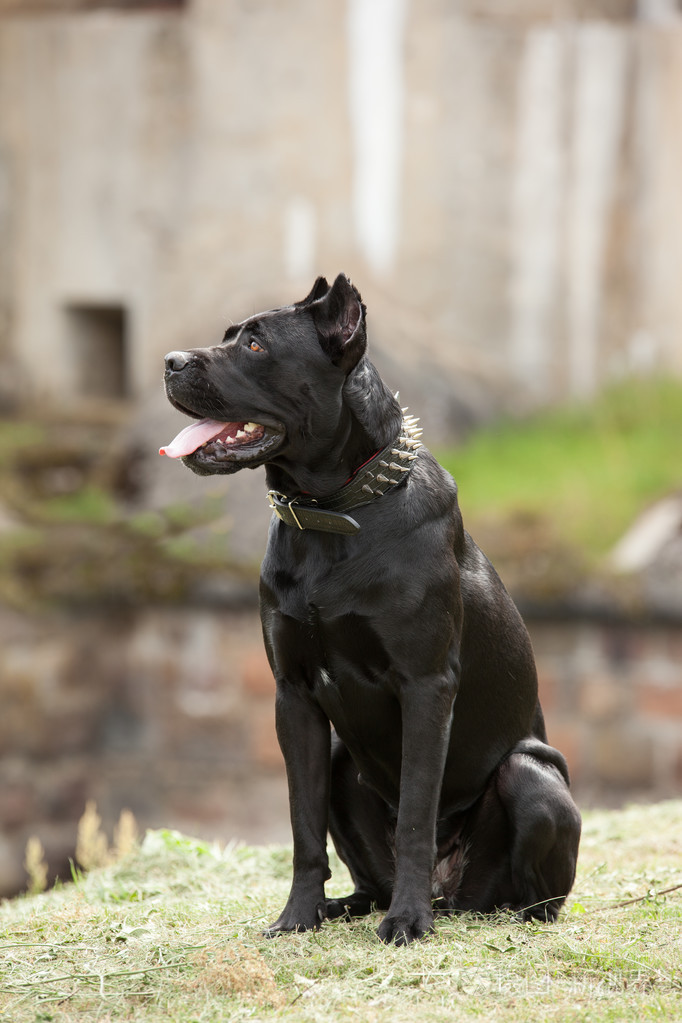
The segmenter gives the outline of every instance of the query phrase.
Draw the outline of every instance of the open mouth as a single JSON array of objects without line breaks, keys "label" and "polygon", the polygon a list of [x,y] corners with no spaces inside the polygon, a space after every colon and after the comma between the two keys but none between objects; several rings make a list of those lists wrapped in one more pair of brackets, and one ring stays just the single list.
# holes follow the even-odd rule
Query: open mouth
[{"label": "open mouth", "polygon": [[189,425],[180,432],[169,445],[160,448],[159,453],[174,458],[185,457],[211,445],[217,455],[222,451],[226,452],[231,448],[247,446],[262,440],[266,432],[263,425],[251,422],[220,422],[209,419],[203,419]]},{"label": "open mouth", "polygon": [[280,445],[283,439],[283,429],[251,421],[219,421],[211,419],[201,419],[188,425],[167,445],[160,448],[158,453],[173,458],[187,459],[191,467],[196,463],[208,469],[212,464],[219,472],[221,463],[226,466],[242,462],[261,461],[267,453]]}]

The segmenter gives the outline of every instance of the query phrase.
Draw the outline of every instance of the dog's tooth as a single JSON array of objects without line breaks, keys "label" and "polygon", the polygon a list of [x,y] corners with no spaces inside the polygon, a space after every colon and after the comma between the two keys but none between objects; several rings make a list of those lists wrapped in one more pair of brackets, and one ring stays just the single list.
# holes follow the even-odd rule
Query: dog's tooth
[{"label": "dog's tooth", "polygon": [[252,433],[258,429],[258,424],[252,422],[244,423],[244,431],[247,433]]},{"label": "dog's tooth", "polygon": [[236,434],[237,439],[245,438],[248,434],[243,430],[238,430]]}]

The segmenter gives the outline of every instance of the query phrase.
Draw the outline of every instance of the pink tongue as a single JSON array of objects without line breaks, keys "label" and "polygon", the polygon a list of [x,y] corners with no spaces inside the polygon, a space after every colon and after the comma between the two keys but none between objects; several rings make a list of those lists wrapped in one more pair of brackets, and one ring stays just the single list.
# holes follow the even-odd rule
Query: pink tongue
[{"label": "pink tongue", "polygon": [[168,456],[172,458],[180,458],[190,454],[197,450],[201,445],[214,438],[224,430],[229,424],[208,419],[204,419],[188,425],[174,438],[170,444],[159,449],[159,454]]}]

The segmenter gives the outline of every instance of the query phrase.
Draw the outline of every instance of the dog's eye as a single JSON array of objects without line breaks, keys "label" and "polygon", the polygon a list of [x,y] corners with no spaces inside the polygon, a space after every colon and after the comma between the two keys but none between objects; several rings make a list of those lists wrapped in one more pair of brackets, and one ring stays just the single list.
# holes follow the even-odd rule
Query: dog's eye
[{"label": "dog's eye", "polygon": [[251,339],[248,343],[247,347],[254,352],[263,352],[264,350],[260,344],[254,339]]}]

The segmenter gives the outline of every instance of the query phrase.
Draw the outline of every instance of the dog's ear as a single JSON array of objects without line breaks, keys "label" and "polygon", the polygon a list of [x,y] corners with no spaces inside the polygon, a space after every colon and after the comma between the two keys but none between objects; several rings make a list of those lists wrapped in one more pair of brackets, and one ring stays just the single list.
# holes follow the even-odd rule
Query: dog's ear
[{"label": "dog's ear", "polygon": [[325,296],[328,292],[330,287],[325,277],[318,276],[310,292],[305,298],[294,304],[298,307],[305,307]]},{"label": "dog's ear", "polygon": [[359,361],[366,349],[365,308],[358,291],[344,274],[339,274],[328,292],[312,304],[309,311],[314,321],[321,346],[333,363],[348,373]]}]

